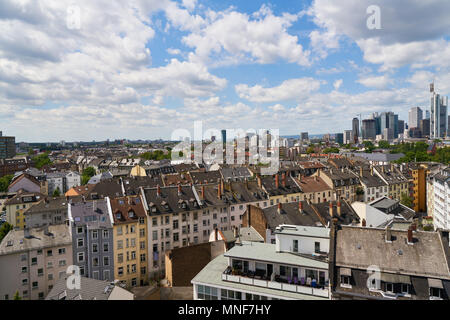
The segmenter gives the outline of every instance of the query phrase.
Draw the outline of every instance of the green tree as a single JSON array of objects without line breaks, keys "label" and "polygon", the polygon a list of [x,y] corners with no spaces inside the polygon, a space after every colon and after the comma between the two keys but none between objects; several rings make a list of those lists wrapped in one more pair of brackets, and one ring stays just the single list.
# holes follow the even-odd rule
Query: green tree
[{"label": "green tree", "polygon": [[12,180],[13,176],[14,175],[7,175],[0,178],[0,192],[7,192],[9,186]]},{"label": "green tree", "polygon": [[410,208],[413,208],[413,202],[412,198],[405,193],[402,193],[400,203]]},{"label": "green tree", "polygon": [[87,184],[91,177],[92,177],[96,174],[96,170],[92,167],[87,167],[89,168],[84,169],[82,173],[81,180],[82,185],[83,185]]},{"label": "green tree", "polygon": [[388,141],[382,140],[378,143],[379,148],[385,149],[389,149],[390,147],[390,143]]},{"label": "green tree", "polygon": [[339,153],[339,148],[333,147],[328,147],[330,148],[326,148],[322,151],[326,154],[333,153]]},{"label": "green tree", "polygon": [[14,294],[13,300],[22,300],[20,296],[18,291],[16,291],[15,296]]},{"label": "green tree", "polygon": [[60,194],[60,190],[58,186],[54,191],[53,193],[53,197],[58,197],[62,194]]},{"label": "green tree", "polygon": [[51,165],[52,163],[52,161],[50,160],[47,152],[46,152],[32,158],[32,162],[33,161],[36,168],[39,169],[46,165]]},{"label": "green tree", "polygon": [[13,226],[7,222],[6,222],[2,224],[0,228],[0,242],[2,241],[4,237],[8,234],[9,231],[13,229]]},{"label": "green tree", "polygon": [[307,148],[306,152],[307,154],[311,154],[315,152],[315,148],[312,146],[311,146]]}]

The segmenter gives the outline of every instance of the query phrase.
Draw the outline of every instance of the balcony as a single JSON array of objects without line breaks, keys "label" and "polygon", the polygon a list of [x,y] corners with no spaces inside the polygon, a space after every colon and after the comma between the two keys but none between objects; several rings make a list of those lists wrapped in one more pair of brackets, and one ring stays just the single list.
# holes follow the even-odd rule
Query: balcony
[{"label": "balcony", "polygon": [[[273,281],[262,275],[258,275],[254,272],[250,271],[248,273],[232,274],[230,266],[222,273],[222,280],[232,282],[272,289],[291,292],[329,298],[329,290],[327,286],[323,286],[317,285],[313,282],[309,285],[303,279],[299,282],[297,279],[288,281],[275,274]],[[304,281],[304,285],[300,283]]]}]

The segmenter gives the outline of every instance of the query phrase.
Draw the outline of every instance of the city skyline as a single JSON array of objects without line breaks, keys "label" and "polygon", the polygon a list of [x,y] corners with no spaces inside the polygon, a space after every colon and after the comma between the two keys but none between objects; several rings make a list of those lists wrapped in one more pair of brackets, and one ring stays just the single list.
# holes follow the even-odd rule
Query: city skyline
[{"label": "city skyline", "polygon": [[[429,108],[429,83],[434,82],[438,93],[446,97],[450,92],[450,63],[443,53],[450,50],[448,35],[449,25],[445,15],[450,5],[446,0],[425,6],[417,1],[375,1],[380,8],[381,29],[369,29],[366,24],[369,16],[366,10],[374,1],[341,1],[338,6],[330,0],[241,3],[236,1],[165,1],[135,1],[130,4],[80,1],[75,7],[70,2],[42,3],[5,1],[0,23],[4,31],[0,37],[0,118],[4,132],[19,141],[98,141],[126,137],[130,139],[169,139],[172,131],[180,127],[192,130],[194,121],[202,119],[206,127],[223,128],[280,128],[280,135],[290,135],[305,131],[311,134],[340,133],[350,128],[348,118],[390,110],[406,121],[410,107]],[[419,30],[410,27],[410,21],[425,26]]]}]

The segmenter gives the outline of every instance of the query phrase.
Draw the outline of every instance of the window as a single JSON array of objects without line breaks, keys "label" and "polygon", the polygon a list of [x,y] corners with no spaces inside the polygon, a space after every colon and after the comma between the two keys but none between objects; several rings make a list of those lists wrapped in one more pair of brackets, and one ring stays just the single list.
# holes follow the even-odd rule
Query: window
[{"label": "window", "polygon": [[119,267],[118,270],[118,275],[121,276],[123,275],[123,267]]},{"label": "window", "polygon": [[103,230],[103,239],[108,239],[109,237],[109,230]]},{"label": "window", "polygon": [[24,279],[22,279],[22,285],[27,285],[28,283],[28,279],[26,278]]},{"label": "window", "polygon": [[44,299],[44,292],[39,292],[38,297],[40,300]]},{"label": "window", "polygon": [[408,295],[409,293],[410,295],[410,285],[408,284],[401,284],[401,290],[402,294]]},{"label": "window", "polygon": [[143,228],[141,229],[140,230],[140,237],[145,237],[145,229]]},{"label": "window", "polygon": [[130,228],[130,233],[135,233],[136,229],[136,226],[135,225],[131,225]]},{"label": "window", "polygon": [[60,248],[58,251],[59,255],[65,254],[66,253],[66,249],[64,248]]},{"label": "window", "polygon": [[198,232],[198,224],[194,224],[193,228],[193,232],[196,233]]},{"label": "window", "polygon": [[118,249],[122,249],[123,247],[123,240],[118,240],[117,243],[117,247]]},{"label": "window", "polygon": [[137,285],[137,279],[135,278],[133,278],[131,282],[131,286],[133,286],[133,287]]},{"label": "window", "polygon": [[25,265],[24,268],[23,266],[21,270],[23,270],[20,272],[25,273],[27,272],[27,268]]},{"label": "window", "polygon": [[37,275],[39,276],[43,276],[43,268],[39,268],[37,271]]},{"label": "window", "polygon": [[97,253],[98,251],[98,244],[94,243],[93,245],[92,243],[92,251],[93,253]]},{"label": "window", "polygon": [[140,249],[145,249],[145,241],[141,241],[140,244]]},{"label": "window", "polygon": [[154,230],[152,233],[152,240],[158,240],[158,234],[157,230]]},{"label": "window", "polygon": [[33,290],[34,289],[38,288],[38,282],[33,282],[32,285]]},{"label": "window", "polygon": [[430,297],[435,298],[441,298],[442,296],[442,294],[441,289],[432,287],[430,287]]},{"label": "window", "polygon": [[59,263],[60,268],[61,267],[66,265],[66,260],[60,260]]},{"label": "window", "polygon": [[178,233],[174,233],[173,236],[173,241],[179,241],[179,234]]},{"label": "window", "polygon": [[104,270],[103,275],[103,279],[106,280],[110,280],[110,270]]},{"label": "window", "polygon": [[139,217],[139,224],[145,224],[145,218],[143,217]]},{"label": "window", "polygon": [[140,271],[141,275],[145,275],[146,273],[146,267],[141,267],[141,273]]},{"label": "window", "polygon": [[93,230],[92,233],[92,239],[98,239],[98,230]]},{"label": "window", "polygon": [[36,265],[37,263],[37,257],[33,257],[35,258],[32,258],[31,263],[32,265]]},{"label": "window", "polygon": [[140,261],[142,262],[146,261],[146,255],[145,254],[141,254],[140,257]]},{"label": "window", "polygon": [[122,226],[118,226],[120,227],[117,227],[117,235],[122,235],[123,233]]},{"label": "window", "polygon": [[350,280],[350,276],[342,275],[341,276],[341,286],[351,286]]},{"label": "window", "polygon": [[320,242],[315,242],[315,253],[320,253]]},{"label": "window", "polygon": [[52,250],[47,250],[47,255],[48,257],[52,256]]},{"label": "window", "polygon": [[165,229],[165,236],[166,238],[170,237],[170,229]]},{"label": "window", "polygon": [[103,266],[109,266],[109,257],[103,257]]},{"label": "window", "polygon": [[242,293],[237,291],[222,289],[221,290],[221,300],[241,300],[242,298]]},{"label": "window", "polygon": [[293,240],[293,252],[298,252],[298,240]]},{"label": "window", "polygon": [[82,238],[78,238],[77,241],[77,247],[79,248],[84,246],[84,239]]},{"label": "window", "polygon": [[53,280],[53,274],[48,274],[48,280]]},{"label": "window", "polygon": [[131,253],[131,259],[134,260],[136,259],[136,253],[137,252],[133,251]]},{"label": "window", "polygon": [[133,238],[131,240],[131,247],[135,247],[136,245],[136,240],[137,239]]},{"label": "window", "polygon": [[173,223],[173,229],[178,229],[178,220],[174,220]]},{"label": "window", "polygon": [[93,260],[93,262],[92,263],[94,267],[98,267],[99,265],[99,261],[98,257],[94,257]]},{"label": "window", "polygon": [[109,243],[104,243],[103,246],[103,252],[109,252]]},{"label": "window", "polygon": [[77,234],[82,234],[83,232],[83,227],[77,227]]},{"label": "window", "polygon": [[131,273],[136,273],[137,271],[136,264],[133,264],[131,268]]},{"label": "window", "polygon": [[165,216],[165,224],[169,224],[170,222],[170,217],[169,216]]},{"label": "window", "polygon": [[197,287],[197,291],[198,299],[205,300],[218,300],[218,289],[213,287],[198,285]]},{"label": "window", "polygon": [[386,283],[386,292],[393,293],[394,291],[394,284],[392,283]]},{"label": "window", "polygon": [[122,263],[123,261],[123,254],[121,253],[117,255],[117,257],[118,263]]},{"label": "window", "polygon": [[22,254],[21,257],[21,261],[26,261],[27,259],[27,255],[26,254]]}]

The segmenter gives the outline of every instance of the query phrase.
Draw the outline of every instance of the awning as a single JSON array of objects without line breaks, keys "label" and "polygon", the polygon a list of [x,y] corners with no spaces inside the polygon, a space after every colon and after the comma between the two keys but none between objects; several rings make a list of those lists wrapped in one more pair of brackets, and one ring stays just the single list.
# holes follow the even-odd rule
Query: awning
[{"label": "awning", "polygon": [[393,283],[411,284],[410,276],[404,275],[395,274],[387,273],[381,273],[380,280],[384,282]]},{"label": "awning", "polygon": [[438,279],[433,279],[429,278],[428,280],[428,284],[431,289],[431,287],[434,288],[443,289],[443,287],[442,280]]},{"label": "awning", "polygon": [[351,269],[349,268],[342,268],[341,266],[340,271],[340,275],[343,276],[351,276]]}]

